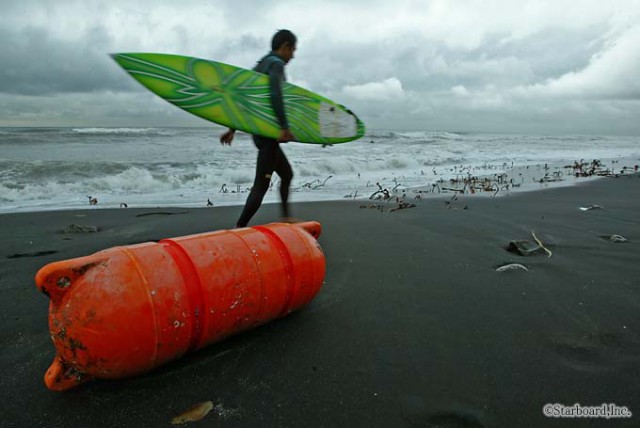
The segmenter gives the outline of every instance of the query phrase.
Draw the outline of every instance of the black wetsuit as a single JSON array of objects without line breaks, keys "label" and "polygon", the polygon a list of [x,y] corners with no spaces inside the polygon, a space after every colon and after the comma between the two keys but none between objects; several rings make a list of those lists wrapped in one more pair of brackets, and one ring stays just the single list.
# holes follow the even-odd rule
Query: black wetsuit
[{"label": "black wetsuit", "polygon": [[[269,187],[272,174],[276,172],[281,179],[280,192],[283,217],[289,217],[288,204],[289,188],[293,177],[293,173],[290,165],[278,142],[274,139],[253,135],[253,140],[258,150],[256,173],[253,186],[237,224],[238,227],[246,227],[249,222],[260,206]],[[281,129],[288,129],[288,124],[285,112],[282,91],[282,83],[285,79],[284,69],[285,63],[277,54],[271,52],[260,60],[253,70],[269,75],[270,95],[272,106]]]}]

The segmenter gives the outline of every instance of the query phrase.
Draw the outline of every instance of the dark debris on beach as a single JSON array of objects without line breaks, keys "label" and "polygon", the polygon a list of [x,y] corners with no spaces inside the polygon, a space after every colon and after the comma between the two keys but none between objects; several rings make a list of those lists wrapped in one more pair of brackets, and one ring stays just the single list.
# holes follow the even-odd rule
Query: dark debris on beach
[{"label": "dark debris on beach", "polygon": [[[524,172],[515,169],[517,176],[505,172],[488,176],[475,176],[471,174],[471,167],[460,166],[452,168],[457,177],[448,180],[440,179],[425,188],[412,189],[415,199],[420,199],[428,195],[440,195],[453,192],[453,199],[457,195],[471,195],[485,193],[495,196],[500,192],[519,189],[525,182]],[[575,178],[605,177],[612,178],[618,178],[626,174],[638,172],[638,164],[632,167],[628,166],[619,167],[618,172],[612,167],[605,166],[602,161],[595,159],[589,162],[583,160],[575,161],[573,165],[556,166],[554,172],[548,164],[525,167],[532,182],[541,184],[554,183],[565,181],[566,172],[562,170],[571,169],[570,175]],[[383,187],[377,182],[378,189],[368,199],[388,200],[395,196],[401,196],[398,190],[401,186],[398,180],[394,178],[394,188]],[[514,169],[504,163],[501,169]],[[402,189],[402,196],[406,197],[406,189]],[[544,175],[536,177],[536,171]],[[485,168],[490,169],[490,165],[484,165]],[[612,161],[615,165],[618,161]],[[352,197],[351,194],[344,197]]]}]

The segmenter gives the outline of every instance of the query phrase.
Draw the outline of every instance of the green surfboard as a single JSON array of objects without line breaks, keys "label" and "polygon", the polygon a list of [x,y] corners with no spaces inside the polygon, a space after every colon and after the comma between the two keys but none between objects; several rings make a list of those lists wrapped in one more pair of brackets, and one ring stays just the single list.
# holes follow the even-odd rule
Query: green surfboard
[{"label": "green surfboard", "polygon": [[[279,135],[280,129],[270,102],[268,75],[218,62],[185,56],[150,53],[119,53],[111,55],[119,65],[149,90],[176,106],[204,119],[245,132],[276,139]],[[285,82],[282,88],[286,114],[291,131],[299,142],[307,143],[332,144],[348,142],[363,137],[365,129],[364,125],[353,112],[333,101],[298,86]]]}]

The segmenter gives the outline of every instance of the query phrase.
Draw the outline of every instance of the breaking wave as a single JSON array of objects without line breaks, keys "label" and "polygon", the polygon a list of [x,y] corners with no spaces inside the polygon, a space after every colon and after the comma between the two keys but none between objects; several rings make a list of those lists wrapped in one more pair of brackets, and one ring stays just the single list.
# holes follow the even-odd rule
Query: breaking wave
[{"label": "breaking wave", "polygon": [[[88,127],[81,128],[2,128],[0,136],[0,212],[78,207],[87,205],[87,196],[99,197],[100,206],[118,206],[119,202],[143,201],[147,204],[199,204],[210,199],[215,203],[243,204],[247,196],[242,193],[253,184],[257,152],[249,136],[239,134],[231,147],[219,145],[217,130],[212,128],[127,128]],[[361,141],[324,148],[318,145],[288,144],[282,146],[294,170],[293,200],[339,199],[357,189],[364,195],[370,190],[361,186],[382,181],[396,180],[406,186],[420,186],[439,178],[453,177],[462,170],[477,173],[484,168],[494,172],[507,165],[524,165],[585,159],[630,158],[640,163],[640,145],[636,137],[606,137],[503,135],[471,134],[448,132],[372,130]],[[269,193],[266,200],[277,200],[277,189]]]}]

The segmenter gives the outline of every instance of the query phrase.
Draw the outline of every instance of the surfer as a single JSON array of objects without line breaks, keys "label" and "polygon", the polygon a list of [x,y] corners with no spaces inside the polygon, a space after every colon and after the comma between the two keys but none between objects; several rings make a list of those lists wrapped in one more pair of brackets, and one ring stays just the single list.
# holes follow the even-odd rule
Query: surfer
[{"label": "surfer", "polygon": [[[290,130],[285,112],[282,91],[282,82],[285,81],[284,67],[294,56],[297,40],[295,35],[290,30],[280,30],[273,36],[271,45],[272,51],[261,59],[253,69],[254,71],[267,74],[269,78],[271,104],[281,129],[278,139],[272,139],[257,135],[252,136],[254,143],[258,149],[258,155],[254,183],[243,210],[237,222],[236,227],[246,227],[249,222],[259,208],[268,189],[273,172],[277,173],[281,180],[280,186],[283,220],[290,221],[289,214],[288,199],[290,187],[293,176],[293,171],[284,153],[279,145],[295,139]],[[219,137],[222,145],[231,145],[236,131],[230,128]]]}]

